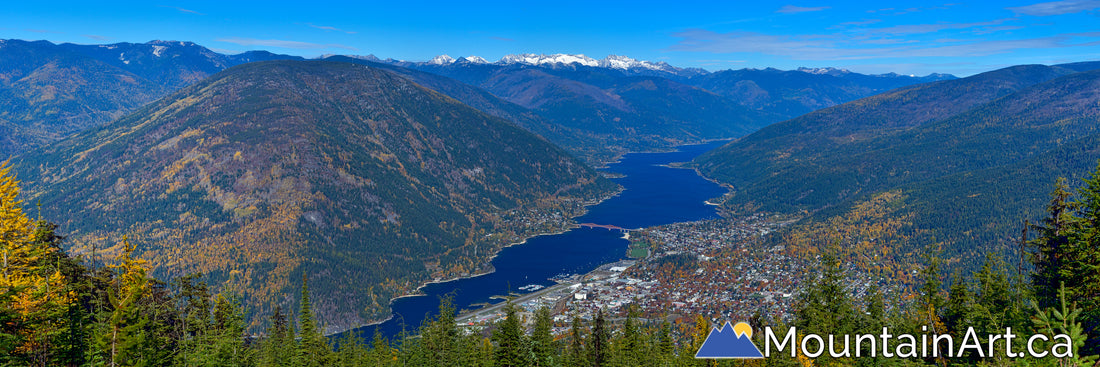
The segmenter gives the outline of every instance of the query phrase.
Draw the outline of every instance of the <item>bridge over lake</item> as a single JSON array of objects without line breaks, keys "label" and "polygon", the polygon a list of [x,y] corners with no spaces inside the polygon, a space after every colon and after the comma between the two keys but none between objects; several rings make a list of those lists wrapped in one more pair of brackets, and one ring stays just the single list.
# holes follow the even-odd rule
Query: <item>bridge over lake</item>
[{"label": "bridge over lake", "polygon": [[639,230],[640,229],[633,229],[623,228],[618,226],[612,225],[607,225],[591,223],[582,223],[578,226],[589,228],[601,228],[611,230],[615,230],[623,232],[627,232]]}]

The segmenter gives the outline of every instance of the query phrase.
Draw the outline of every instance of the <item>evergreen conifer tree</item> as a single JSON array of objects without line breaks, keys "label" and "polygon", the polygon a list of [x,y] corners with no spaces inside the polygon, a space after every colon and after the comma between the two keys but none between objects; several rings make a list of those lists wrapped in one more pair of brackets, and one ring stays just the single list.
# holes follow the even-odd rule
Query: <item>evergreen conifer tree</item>
[{"label": "evergreen conifer tree", "polygon": [[610,330],[608,325],[602,308],[597,310],[591,334],[589,338],[589,361],[593,367],[599,367],[608,365],[609,359],[611,353],[610,338]]},{"label": "evergreen conifer tree", "polygon": [[298,351],[298,365],[306,367],[324,366],[328,361],[328,357],[330,350],[320,330],[317,326],[312,311],[307,277],[303,274],[300,306],[299,313],[299,322],[300,330],[299,337],[300,341]]},{"label": "evergreen conifer tree", "polygon": [[1077,219],[1074,215],[1077,204],[1070,201],[1072,197],[1064,177],[1059,177],[1056,181],[1047,210],[1047,216],[1041,224],[1034,227],[1039,233],[1039,237],[1029,242],[1032,249],[1030,259],[1035,268],[1031,277],[1035,296],[1042,307],[1050,307],[1056,303],[1058,289],[1062,283],[1066,283],[1063,264],[1070,248],[1070,233],[1076,225]]},{"label": "evergreen conifer tree", "polygon": [[527,359],[528,354],[525,348],[525,344],[524,335],[520,321],[516,313],[515,307],[509,302],[504,309],[506,316],[497,326],[492,335],[493,340],[496,344],[495,351],[495,356],[496,366],[501,367],[509,367],[526,366],[531,365]]},{"label": "evergreen conifer tree", "polygon": [[582,319],[574,315],[571,322],[570,337],[570,343],[568,349],[568,356],[566,365],[570,367],[577,367],[589,365],[588,360],[588,354],[586,348],[585,332]]},{"label": "evergreen conifer tree", "polygon": [[557,359],[558,351],[557,344],[552,333],[552,321],[550,309],[544,306],[539,308],[536,312],[534,326],[531,338],[532,351],[534,357],[533,366],[542,367],[554,366]]}]

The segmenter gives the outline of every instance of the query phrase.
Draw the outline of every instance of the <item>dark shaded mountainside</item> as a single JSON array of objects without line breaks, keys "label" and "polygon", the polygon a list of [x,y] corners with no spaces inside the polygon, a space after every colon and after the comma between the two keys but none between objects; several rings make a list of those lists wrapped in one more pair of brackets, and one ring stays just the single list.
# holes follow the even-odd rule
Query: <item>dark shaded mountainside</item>
[{"label": "dark shaded mountainside", "polygon": [[233,67],[101,128],[90,130],[21,157],[15,164],[27,190],[26,202],[42,202],[45,217],[57,219],[78,253],[114,254],[120,237],[127,234],[161,277],[200,272],[244,298],[256,316],[269,314],[274,305],[290,306],[302,275],[309,276],[319,312],[333,331],[388,315],[388,301],[437,276],[452,276],[484,269],[488,259],[508,239],[490,234],[522,231],[508,226],[507,215],[518,212],[559,213],[577,209],[582,202],[609,194],[616,186],[559,148],[503,119],[492,117],[390,72],[362,65],[322,61],[268,61]]},{"label": "dark shaded mountainside", "polygon": [[732,212],[759,211],[782,213],[811,213],[810,217],[780,237],[797,244],[835,245],[852,250],[867,248],[884,257],[864,260],[874,263],[892,259],[910,261],[929,246],[942,248],[945,257],[968,266],[980,263],[981,254],[996,252],[1016,254],[1024,220],[1041,216],[1056,176],[1071,177],[1071,185],[1096,166],[1100,153],[1100,73],[1100,62],[1050,66],[1028,65],[1011,67],[955,80],[916,85],[818,111],[768,127],[699,157],[693,164],[704,174],[731,185],[736,192],[723,205]]},{"label": "dark shaded mountainside", "polygon": [[523,125],[571,151],[594,161],[604,161],[624,152],[667,148],[686,143],[743,136],[769,124],[813,110],[921,82],[953,77],[939,74],[922,78],[895,75],[873,76],[833,70],[834,74],[814,74],[808,71],[746,70],[707,73],[700,70],[682,74],[649,70],[621,69],[570,64],[474,63],[462,59],[452,63],[415,63],[388,61],[396,65],[445,76],[482,89],[502,99],[529,109],[550,123],[551,128],[540,128],[535,124]]},{"label": "dark shaded mountainside", "polygon": [[827,68],[790,70],[786,71],[772,68],[756,69],[727,70],[693,76],[683,82],[729,98],[753,110],[766,111],[788,119],[820,109],[830,107],[910,85],[955,79],[951,74],[932,74],[921,77],[893,74],[869,75],[851,72],[843,69]]},{"label": "dark shaded mountainside", "polygon": [[248,62],[277,59],[299,59],[292,56],[271,54],[265,51],[252,51],[236,55],[223,55],[189,42],[155,41],[142,44],[126,43],[94,45],[56,44],[45,41],[0,40],[0,105],[6,106],[0,113],[0,157],[6,157],[54,142],[81,130],[105,124],[180,88],[203,79],[228,67]]},{"label": "dark shaded mountainside", "polygon": [[534,112],[516,104],[503,100],[484,90],[456,80],[436,74],[398,66],[392,64],[344,56],[330,56],[323,60],[360,64],[389,71],[410,79],[420,85],[437,91],[490,115],[508,120],[557,144],[564,147],[578,147],[587,144],[582,137],[574,134],[570,129],[554,123]]},{"label": "dark shaded mountainside", "polygon": [[445,76],[483,89],[502,99],[529,109],[556,126],[557,131],[541,131],[548,138],[575,153],[595,161],[605,161],[625,152],[667,148],[688,142],[742,136],[778,119],[767,114],[747,109],[728,99],[704,90],[656,76],[629,76],[612,69],[576,65],[536,66],[461,63],[445,65],[423,64],[402,65],[415,69]]}]

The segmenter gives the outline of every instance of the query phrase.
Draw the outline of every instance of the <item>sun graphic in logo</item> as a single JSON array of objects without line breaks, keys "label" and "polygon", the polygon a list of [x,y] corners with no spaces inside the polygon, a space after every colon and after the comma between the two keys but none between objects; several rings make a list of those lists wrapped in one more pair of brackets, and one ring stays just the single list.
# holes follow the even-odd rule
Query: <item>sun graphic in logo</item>
[{"label": "sun graphic in logo", "polygon": [[752,326],[745,322],[738,322],[735,326],[727,321],[721,328],[715,327],[696,353],[695,358],[700,359],[752,359],[765,358],[751,340],[753,333]]},{"label": "sun graphic in logo", "polygon": [[734,333],[739,337],[745,336],[752,337],[753,333],[752,327],[748,323],[740,322],[733,326]]}]

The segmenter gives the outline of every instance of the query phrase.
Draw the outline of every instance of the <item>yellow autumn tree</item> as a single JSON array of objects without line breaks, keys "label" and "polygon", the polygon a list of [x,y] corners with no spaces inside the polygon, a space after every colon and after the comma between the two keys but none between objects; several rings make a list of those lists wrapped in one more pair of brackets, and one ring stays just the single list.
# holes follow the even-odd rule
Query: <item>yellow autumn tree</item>
[{"label": "yellow autumn tree", "polygon": [[13,288],[12,278],[18,270],[21,264],[25,264],[29,260],[23,253],[30,242],[32,233],[32,227],[30,221],[22,211],[21,202],[17,200],[19,192],[18,182],[10,173],[10,166],[8,162],[4,162],[0,167],[0,243],[2,254],[0,265],[2,269],[3,283],[0,284],[3,290],[8,291]]},{"label": "yellow autumn tree", "polygon": [[34,365],[45,365],[56,351],[53,341],[58,334],[67,327],[65,313],[74,298],[57,264],[63,255],[58,247],[35,240],[36,226],[23,212],[21,203],[18,199],[19,189],[17,179],[10,173],[11,167],[7,161],[0,165],[0,317],[1,349],[10,355],[18,355],[22,361]]}]

